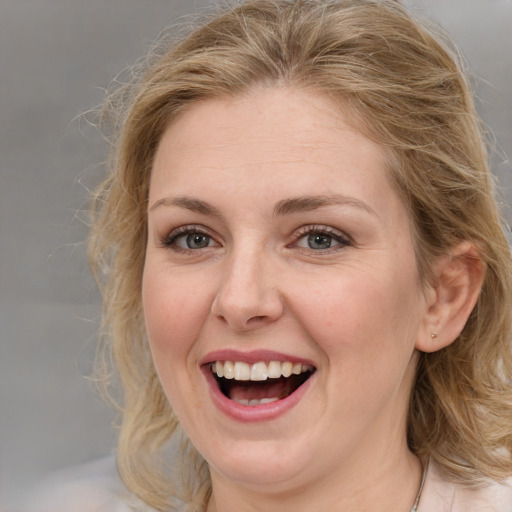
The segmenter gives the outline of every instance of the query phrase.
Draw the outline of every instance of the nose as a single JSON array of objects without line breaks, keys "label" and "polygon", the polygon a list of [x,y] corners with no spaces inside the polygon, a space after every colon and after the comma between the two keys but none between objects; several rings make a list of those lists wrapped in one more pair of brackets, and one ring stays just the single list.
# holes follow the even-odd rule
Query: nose
[{"label": "nose", "polygon": [[217,293],[213,301],[211,309],[213,315],[232,329],[238,331],[249,331],[274,322],[282,316],[284,309],[284,303],[279,289],[278,271],[270,256],[255,252],[250,253],[246,251],[238,254],[232,254],[230,258],[225,261],[225,265],[219,277],[219,285]]}]

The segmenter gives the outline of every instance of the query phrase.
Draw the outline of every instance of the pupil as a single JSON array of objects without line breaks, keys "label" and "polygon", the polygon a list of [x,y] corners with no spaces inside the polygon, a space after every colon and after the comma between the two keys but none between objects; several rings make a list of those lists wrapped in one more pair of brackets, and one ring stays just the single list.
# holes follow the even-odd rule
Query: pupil
[{"label": "pupil", "polygon": [[331,237],[327,235],[321,234],[313,234],[308,237],[308,244],[311,249],[326,249],[331,247]]},{"label": "pupil", "polygon": [[209,241],[207,236],[200,234],[190,234],[187,238],[187,246],[192,249],[199,248],[203,248],[208,246]]}]

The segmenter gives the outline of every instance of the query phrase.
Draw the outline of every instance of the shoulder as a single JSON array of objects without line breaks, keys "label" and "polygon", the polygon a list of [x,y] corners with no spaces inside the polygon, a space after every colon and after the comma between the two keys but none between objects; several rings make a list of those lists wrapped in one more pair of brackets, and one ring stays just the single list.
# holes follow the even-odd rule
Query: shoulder
[{"label": "shoulder", "polygon": [[27,512],[155,512],[132,498],[118,476],[114,457],[109,457],[86,464],[65,469],[55,473],[42,482],[30,495],[26,508]]},{"label": "shoulder", "polygon": [[470,489],[460,484],[447,481],[442,475],[439,469],[435,464],[431,462],[417,512],[512,512],[512,479],[504,484],[490,482],[483,486],[476,489]]}]

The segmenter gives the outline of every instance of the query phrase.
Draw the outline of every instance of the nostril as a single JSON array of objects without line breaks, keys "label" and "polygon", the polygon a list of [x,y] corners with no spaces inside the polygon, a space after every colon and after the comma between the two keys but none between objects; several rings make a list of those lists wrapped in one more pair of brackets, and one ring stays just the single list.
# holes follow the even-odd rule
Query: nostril
[{"label": "nostril", "polygon": [[248,319],[247,324],[252,323],[261,322],[267,319],[268,317],[262,315],[260,316],[255,316]]},{"label": "nostril", "polygon": [[223,323],[226,324],[232,328],[241,331],[248,330],[265,324],[272,321],[272,317],[269,315],[256,315],[250,316],[249,314],[245,315],[239,312],[224,313],[218,313],[214,316]]}]

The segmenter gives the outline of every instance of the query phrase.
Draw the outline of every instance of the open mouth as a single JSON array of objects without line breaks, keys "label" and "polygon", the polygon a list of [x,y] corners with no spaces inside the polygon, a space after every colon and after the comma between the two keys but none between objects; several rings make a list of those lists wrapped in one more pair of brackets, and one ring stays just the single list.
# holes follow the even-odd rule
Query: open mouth
[{"label": "open mouth", "polygon": [[276,361],[260,362],[250,364],[243,362],[217,361],[210,364],[211,370],[222,393],[228,398],[242,405],[252,407],[281,400],[291,395],[310,378],[315,371],[314,367],[308,364]]}]

